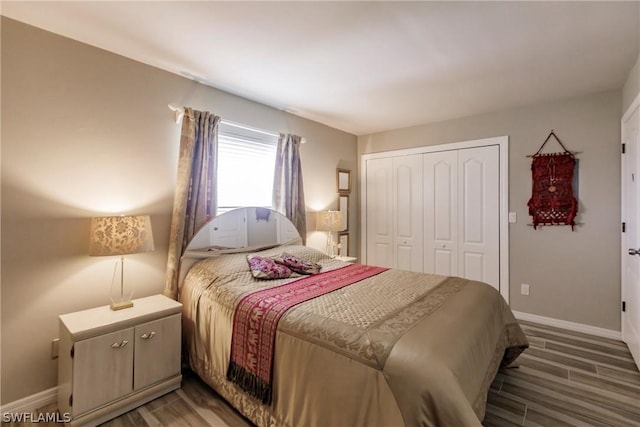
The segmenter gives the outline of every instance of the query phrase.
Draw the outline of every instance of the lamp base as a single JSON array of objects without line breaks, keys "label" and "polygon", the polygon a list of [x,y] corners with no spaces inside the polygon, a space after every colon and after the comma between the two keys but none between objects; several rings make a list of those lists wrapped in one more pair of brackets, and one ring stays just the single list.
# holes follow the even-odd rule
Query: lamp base
[{"label": "lamp base", "polygon": [[336,251],[336,244],[331,231],[328,231],[327,234],[326,252],[331,258],[335,258],[337,256]]},{"label": "lamp base", "polygon": [[115,310],[113,311],[129,308],[134,306],[132,305],[134,305],[132,301],[122,301],[120,302],[112,302],[110,305],[111,310]]}]

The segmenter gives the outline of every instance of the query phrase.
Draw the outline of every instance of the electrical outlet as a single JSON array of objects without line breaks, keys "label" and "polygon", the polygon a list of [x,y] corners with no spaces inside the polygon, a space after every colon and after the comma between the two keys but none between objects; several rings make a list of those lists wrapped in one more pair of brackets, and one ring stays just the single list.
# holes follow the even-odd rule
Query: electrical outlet
[{"label": "electrical outlet", "polygon": [[57,338],[52,340],[51,351],[51,359],[55,359],[58,358],[59,354],[59,338]]},{"label": "electrical outlet", "polygon": [[528,284],[523,284],[525,283],[521,284],[521,294],[524,295],[529,295],[529,288],[530,288]]}]

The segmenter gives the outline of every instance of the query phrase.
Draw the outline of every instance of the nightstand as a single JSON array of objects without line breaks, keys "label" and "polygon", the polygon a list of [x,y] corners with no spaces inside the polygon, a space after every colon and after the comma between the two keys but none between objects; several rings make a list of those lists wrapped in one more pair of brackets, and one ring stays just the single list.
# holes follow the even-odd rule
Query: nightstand
[{"label": "nightstand", "polygon": [[345,262],[350,263],[356,263],[357,261],[357,257],[345,256],[336,256],[335,259]]},{"label": "nightstand", "polygon": [[59,316],[60,323],[58,408],[61,414],[69,413],[71,420],[68,425],[97,425],[180,387],[181,381],[181,304],[162,295],[136,299],[132,308],[116,311],[105,306]]}]

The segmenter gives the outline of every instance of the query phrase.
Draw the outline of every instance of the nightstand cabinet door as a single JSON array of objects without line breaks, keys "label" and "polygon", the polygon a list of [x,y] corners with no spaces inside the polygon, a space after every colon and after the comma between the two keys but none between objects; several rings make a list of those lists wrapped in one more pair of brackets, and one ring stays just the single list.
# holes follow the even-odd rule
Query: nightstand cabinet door
[{"label": "nightstand cabinet door", "polygon": [[134,379],[133,386],[135,391],[176,375],[180,374],[181,352],[181,314],[176,315],[135,326]]},{"label": "nightstand cabinet door", "polygon": [[114,400],[131,392],[132,387],[134,340],[134,328],[129,328],[123,330],[79,341],[74,344],[73,351],[73,411],[76,416]]}]

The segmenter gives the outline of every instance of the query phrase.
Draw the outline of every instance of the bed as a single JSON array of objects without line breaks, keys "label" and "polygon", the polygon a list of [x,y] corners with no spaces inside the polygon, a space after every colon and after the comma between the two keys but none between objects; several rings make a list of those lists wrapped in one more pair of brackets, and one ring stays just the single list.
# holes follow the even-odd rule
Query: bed
[{"label": "bed", "polygon": [[[275,332],[270,403],[264,404],[227,378],[232,348],[234,312],[242,298],[254,292],[302,281],[308,276],[271,280],[255,279],[249,269],[246,252],[212,256],[198,261],[189,270],[180,286],[179,298],[183,305],[183,328],[185,357],[191,369],[240,412],[258,426],[317,427],[344,426],[478,426],[484,418],[488,389],[499,367],[510,365],[529,344],[505,301],[495,289],[477,281],[390,269],[384,269],[371,276],[290,308],[280,318]],[[250,253],[264,257],[275,257],[285,252],[321,266],[319,277],[366,266],[351,266],[306,246],[286,245]]]}]

